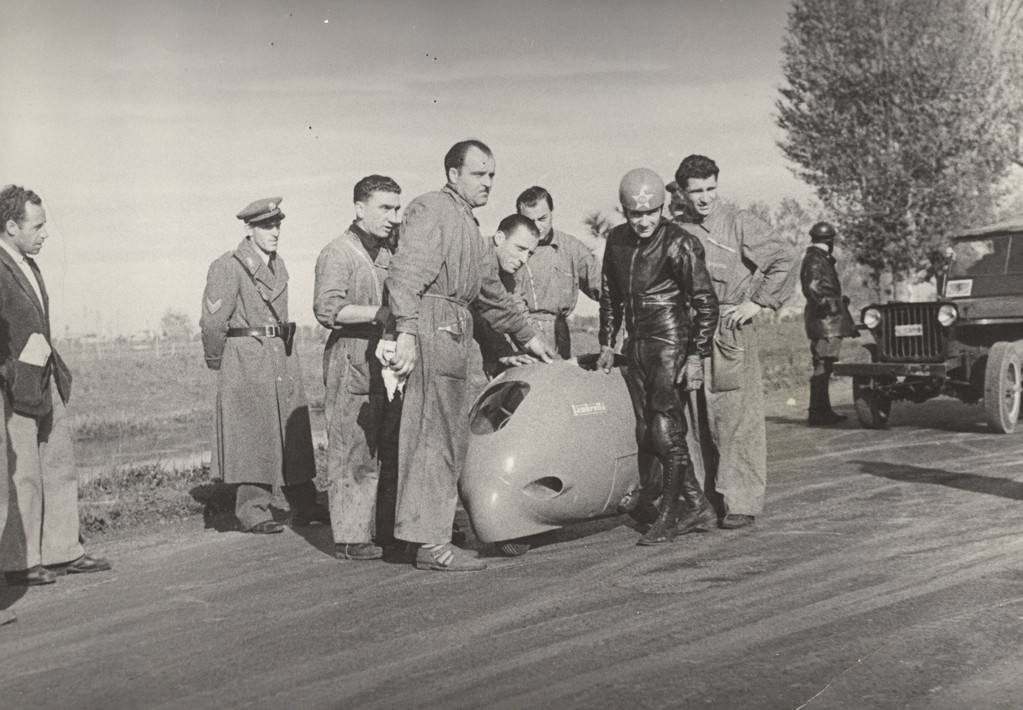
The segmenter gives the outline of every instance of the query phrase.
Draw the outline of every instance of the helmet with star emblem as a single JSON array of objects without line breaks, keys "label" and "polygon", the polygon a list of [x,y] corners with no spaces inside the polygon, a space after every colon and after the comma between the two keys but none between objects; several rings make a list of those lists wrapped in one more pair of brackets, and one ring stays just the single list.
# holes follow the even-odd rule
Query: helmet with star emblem
[{"label": "helmet with star emblem", "polygon": [[647,168],[636,168],[626,173],[621,180],[619,188],[619,198],[624,211],[648,211],[662,207],[665,200],[665,186],[663,181],[654,171]]}]

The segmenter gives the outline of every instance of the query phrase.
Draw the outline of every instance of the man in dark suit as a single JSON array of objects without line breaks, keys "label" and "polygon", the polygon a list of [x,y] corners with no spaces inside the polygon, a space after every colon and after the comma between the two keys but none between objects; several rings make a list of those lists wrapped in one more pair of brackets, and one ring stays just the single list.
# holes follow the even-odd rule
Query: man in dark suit
[{"label": "man in dark suit", "polygon": [[0,189],[0,380],[2,384],[8,453],[8,463],[5,480],[6,496],[0,496],[0,504],[6,512],[6,522],[0,535],[0,563],[9,584],[36,585],[53,583],[58,575],[104,571],[112,568],[106,560],[86,555],[79,537],[77,473],[75,469],[70,424],[65,410],[71,391],[71,373],[50,342],[49,302],[43,278],[34,260],[47,237],[46,216],[40,197],[30,190],[11,184]]}]

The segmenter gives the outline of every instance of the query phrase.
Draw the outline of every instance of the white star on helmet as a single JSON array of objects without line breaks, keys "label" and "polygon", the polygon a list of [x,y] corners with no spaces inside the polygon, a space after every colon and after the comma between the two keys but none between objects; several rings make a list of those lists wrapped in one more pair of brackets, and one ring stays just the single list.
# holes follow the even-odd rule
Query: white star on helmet
[{"label": "white star on helmet", "polygon": [[653,193],[648,192],[646,185],[643,185],[639,193],[632,196],[632,198],[635,203],[637,209],[651,209],[650,201],[654,197]]}]

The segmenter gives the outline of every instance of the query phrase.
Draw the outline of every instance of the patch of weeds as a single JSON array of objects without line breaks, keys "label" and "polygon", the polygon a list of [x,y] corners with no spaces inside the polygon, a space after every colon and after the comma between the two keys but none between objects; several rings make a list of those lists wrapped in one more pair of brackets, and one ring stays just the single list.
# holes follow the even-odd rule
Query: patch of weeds
[{"label": "patch of weeds", "polygon": [[79,510],[80,524],[84,532],[92,533],[164,523],[201,514],[205,504],[193,496],[191,491],[199,485],[209,485],[213,483],[205,466],[197,466],[180,469],[158,464],[119,467],[110,473],[82,484],[79,489]]},{"label": "patch of weeds", "polygon": [[90,415],[76,416],[73,425],[75,441],[101,441],[114,440],[128,437],[153,434],[157,429],[157,423],[153,421],[130,416],[126,414],[117,415]]}]

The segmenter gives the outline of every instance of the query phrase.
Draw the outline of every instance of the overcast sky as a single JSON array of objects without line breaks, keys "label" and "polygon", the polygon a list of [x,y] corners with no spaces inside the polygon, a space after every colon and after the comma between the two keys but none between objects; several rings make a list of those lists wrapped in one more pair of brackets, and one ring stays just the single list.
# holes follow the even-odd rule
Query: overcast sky
[{"label": "overcast sky", "polygon": [[390,175],[402,185],[404,201],[443,184],[442,156],[454,141],[477,136],[495,149],[498,176],[489,206],[476,212],[486,233],[514,208],[514,196],[534,182],[554,193],[556,227],[579,233],[586,210],[614,207],[619,176],[633,167],[650,166],[668,180],[681,158],[696,151],[719,161],[723,194],[740,202],[808,196],[779,153],[773,117],[787,2],[783,0],[476,2],[450,0],[349,2],[263,0],[197,1],[35,0],[5,3],[0,33],[5,98],[0,113],[0,182],[22,184],[41,193],[50,221],[50,239],[39,258],[51,293],[55,331],[126,333],[156,327],[167,308],[183,310],[197,321],[208,262],[235,246],[244,233],[234,214],[257,197],[284,196],[281,253],[290,265],[292,319],[311,324],[312,266],[321,247],[351,221],[351,188],[357,179],[372,172]]}]

